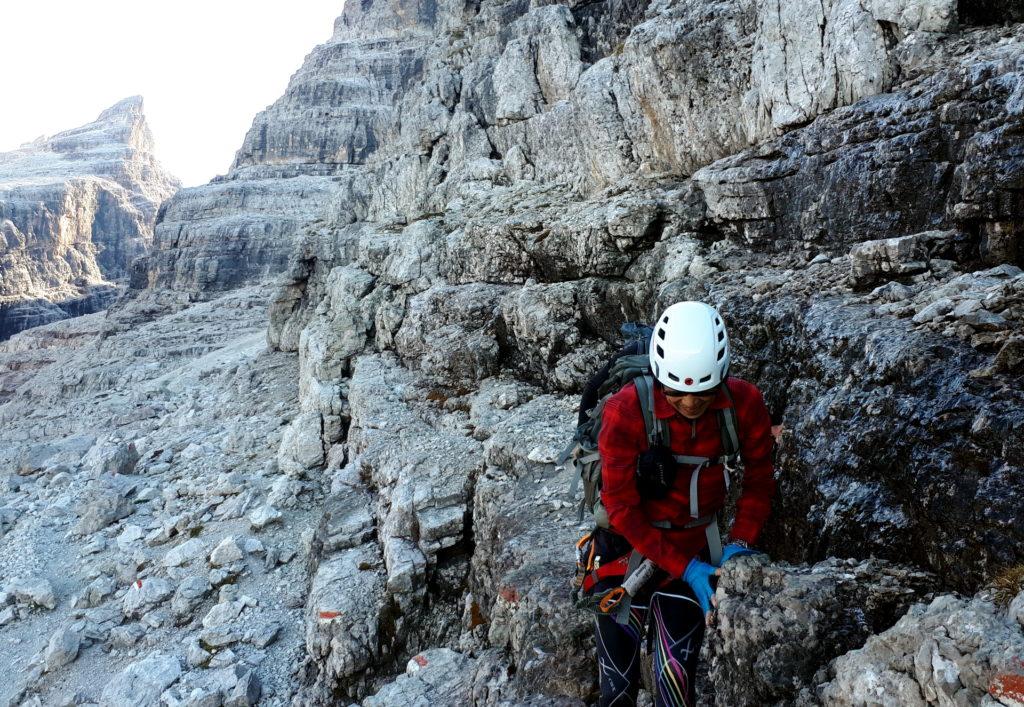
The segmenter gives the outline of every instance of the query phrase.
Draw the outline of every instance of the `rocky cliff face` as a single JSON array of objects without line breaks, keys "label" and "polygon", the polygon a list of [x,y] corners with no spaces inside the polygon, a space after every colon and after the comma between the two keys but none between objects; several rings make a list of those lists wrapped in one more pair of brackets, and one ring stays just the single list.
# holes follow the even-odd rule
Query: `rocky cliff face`
[{"label": "rocky cliff face", "polygon": [[347,7],[330,41],[313,51],[279,102],[257,117],[227,177],[186,192],[170,203],[157,230],[158,251],[151,268],[151,281],[183,289],[215,291],[282,272],[292,245],[309,232],[310,213],[324,208],[334,222],[359,220],[403,224],[443,211],[466,190],[487,189],[526,179],[567,185],[575,194],[592,195],[632,174],[687,173],[832,108],[890,88],[912,58],[907,47],[956,25],[953,0],[868,4],[844,0],[829,3],[683,2],[642,5],[615,3],[530,7],[514,2],[467,7],[428,0],[422,3],[381,3]]},{"label": "rocky cliff face", "polygon": [[154,159],[152,137],[144,119],[142,99],[134,96],[108,108],[91,124],[39,139],[13,152],[0,154],[0,339],[32,326],[104,308],[115,294],[112,281],[127,279],[130,263],[149,250],[158,206],[175,192],[179,185]]},{"label": "rocky cliff face", "polygon": [[[569,480],[554,467],[556,420],[572,416],[540,391],[575,391],[614,345],[616,327],[685,297],[712,301],[729,315],[740,374],[759,382],[786,434],[779,456],[781,496],[765,541],[774,555],[805,562],[833,556],[880,556],[936,571],[943,588],[974,592],[991,572],[1022,557],[1019,454],[1024,404],[1019,392],[1021,263],[1016,244],[1017,180],[1023,166],[1015,149],[1021,29],[955,27],[957,7],[940,3],[678,3],[648,5],[618,41],[589,34],[572,7],[481,6],[424,83],[401,104],[401,139],[379,148],[364,175],[372,186],[343,190],[327,221],[303,235],[271,312],[270,343],[299,353],[301,416],[285,435],[278,466],[298,478],[334,464],[338,507],[350,506],[349,488],[378,499],[376,534],[353,548],[320,547],[307,628],[310,679],[318,690],[343,690],[354,699],[373,689],[369,673],[433,645],[457,646],[432,616],[463,553],[470,567],[449,611],[467,601],[458,647],[473,652],[502,648],[517,676],[508,694],[585,697],[588,687],[572,681],[587,626],[568,618],[553,558],[570,542],[574,527],[547,515],[561,500],[530,486],[558,489]],[[412,437],[441,440],[460,427],[484,445],[456,456],[481,459],[437,476],[463,490],[439,492],[434,473],[413,464],[410,478],[390,468],[413,453],[385,431],[411,414],[432,424]],[[725,703],[820,699],[828,673],[814,673],[830,659],[821,655],[793,692],[758,691],[756,679],[722,695]],[[340,593],[375,545],[385,562],[364,603]],[[450,553],[439,553],[422,533],[440,516],[468,516],[473,521],[451,525]],[[317,616],[335,605],[361,622],[351,641]],[[375,412],[388,393],[358,394],[375,380],[395,382],[402,402],[387,416]],[[505,375],[540,388],[511,387],[496,411],[486,382]],[[364,360],[367,347],[395,357]],[[381,432],[366,446],[366,425]]]},{"label": "rocky cliff face", "polygon": [[256,118],[227,175],[201,187],[184,190],[168,203],[158,222],[149,278],[151,284],[196,292],[215,292],[275,276],[283,272],[297,237],[319,219],[344,186],[362,182],[363,167],[372,154],[397,131],[398,117],[394,104],[420,79],[433,11],[413,3],[405,4],[348,3],[329,41],[313,50],[291,81],[285,95]]},{"label": "rocky cliff face", "polygon": [[[14,442],[0,459],[14,474],[1,513],[0,565],[17,575],[0,607],[15,630],[49,637],[10,696],[56,698],[63,684],[110,705],[143,695],[173,704],[252,704],[262,692],[268,704],[582,704],[595,696],[592,621],[568,601],[573,543],[580,534],[568,471],[554,462],[573,429],[581,384],[618,344],[618,327],[684,298],[713,302],[728,320],[737,374],[758,383],[783,431],[777,457],[778,499],[762,543],[771,556],[732,562],[719,587],[720,623],[706,643],[704,704],[1016,704],[1020,702],[1023,586],[1009,606],[993,604],[984,587],[994,574],[1023,560],[1024,280],[1019,243],[1024,32],[1005,5],[927,0],[792,2],[693,0],[536,5],[520,2],[432,3],[347,4],[331,41],[313,51],[281,100],[257,118],[228,176],[175,197],[162,216],[146,289],[101,319],[54,325],[13,338],[0,352],[0,418]],[[96,558],[78,577],[55,576],[16,553],[21,542],[37,543],[40,558],[60,556],[57,530]],[[68,396],[89,413],[72,420],[45,411]],[[96,659],[116,680],[98,689],[81,677]],[[264,323],[265,286],[235,287],[280,273]],[[160,346],[137,351],[139,336]]]}]

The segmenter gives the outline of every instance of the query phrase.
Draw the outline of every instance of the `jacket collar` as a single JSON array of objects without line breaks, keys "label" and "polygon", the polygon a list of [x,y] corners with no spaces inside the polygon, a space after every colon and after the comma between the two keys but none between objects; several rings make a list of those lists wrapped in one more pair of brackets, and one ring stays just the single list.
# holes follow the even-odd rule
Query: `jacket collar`
[{"label": "jacket collar", "polygon": [[[655,417],[658,419],[668,419],[678,414],[666,398],[660,385],[655,384],[654,399]],[[717,395],[709,406],[707,410],[718,410],[730,407],[729,398],[721,388]]]}]

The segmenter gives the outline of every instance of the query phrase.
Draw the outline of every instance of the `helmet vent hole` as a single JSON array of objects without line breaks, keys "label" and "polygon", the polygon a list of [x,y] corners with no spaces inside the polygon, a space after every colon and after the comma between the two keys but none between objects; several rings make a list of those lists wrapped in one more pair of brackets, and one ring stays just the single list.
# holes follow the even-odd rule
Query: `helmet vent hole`
[{"label": "helmet vent hole", "polygon": [[657,355],[661,358],[665,359],[665,354],[663,348],[659,345],[656,346]]},{"label": "helmet vent hole", "polygon": [[725,353],[725,349],[723,348],[718,351],[717,358],[719,361],[723,358]]},{"label": "helmet vent hole", "polygon": [[665,339],[666,334],[664,329],[663,328],[659,328],[657,334],[658,332],[658,337],[663,340]]},{"label": "helmet vent hole", "polygon": [[709,381],[711,378],[711,374],[708,374],[699,380],[700,383],[704,383]]},{"label": "helmet vent hole", "polygon": [[667,374],[670,379],[675,382],[679,382],[679,377],[674,374],[670,373]]},{"label": "helmet vent hole", "polygon": [[715,320],[715,325],[717,326],[721,326],[721,321],[719,317],[716,317]]},{"label": "helmet vent hole", "polygon": [[669,322],[669,318],[670,317],[666,316],[662,319],[663,323],[668,324]]},{"label": "helmet vent hole", "polygon": [[719,342],[723,341],[725,335],[724,331],[720,331],[717,338]]}]

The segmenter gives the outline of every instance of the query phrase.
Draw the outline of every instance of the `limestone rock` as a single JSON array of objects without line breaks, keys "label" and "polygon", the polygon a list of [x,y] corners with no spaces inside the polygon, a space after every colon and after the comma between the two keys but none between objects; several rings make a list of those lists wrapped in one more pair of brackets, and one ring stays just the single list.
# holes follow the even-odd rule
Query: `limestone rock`
[{"label": "limestone rock", "polygon": [[731,560],[724,568],[717,588],[718,612],[716,627],[705,637],[710,656],[709,680],[715,684],[716,698],[732,704],[803,703],[812,703],[818,673],[831,659],[861,645],[871,635],[887,628],[912,604],[935,586],[935,579],[927,574],[875,561],[861,562],[829,560],[807,568],[768,564],[764,557]]},{"label": "limestone rock", "polygon": [[[418,420],[415,409],[402,401],[393,384],[401,381],[407,385],[413,381],[390,357],[367,356],[357,360],[350,390],[350,400],[357,424],[350,432],[350,443],[359,455],[359,466],[373,477],[378,485],[390,489],[388,505],[382,510],[385,537],[415,539],[421,551],[429,558],[446,548],[455,546],[464,540],[464,516],[468,506],[471,480],[480,468],[480,444],[462,434],[435,428]],[[390,431],[399,421],[406,431],[396,440]]]},{"label": "limestone rock", "polygon": [[961,317],[961,321],[979,331],[997,331],[1005,329],[1007,325],[1007,320],[1002,316],[987,311],[982,309],[971,312]]},{"label": "limestone rock", "polygon": [[1023,591],[1015,597],[1008,608],[1008,615],[1015,620],[1024,628],[1024,591]]},{"label": "limestone rock", "polygon": [[109,443],[105,442],[97,445],[86,456],[85,461],[92,464],[98,472],[111,475],[122,474],[133,474],[140,457],[134,443]]},{"label": "limestone rock", "polygon": [[213,567],[219,567],[237,562],[245,557],[245,553],[233,536],[229,536],[220,542],[210,555],[209,562]]},{"label": "limestone rock", "polygon": [[152,577],[136,580],[129,588],[122,601],[122,609],[126,617],[136,617],[152,609],[170,597],[174,590],[168,581],[159,577]]},{"label": "limestone rock", "polygon": [[360,675],[385,647],[381,647],[379,630],[385,577],[380,571],[373,568],[373,559],[362,549],[344,550],[320,565],[316,572],[307,604],[306,631],[306,649],[317,662],[316,678],[319,690],[328,687],[356,691]]},{"label": "limestone rock", "polygon": [[[560,451],[564,419],[575,419],[569,401],[545,394],[504,412],[485,445],[486,470],[479,476],[474,490],[473,519],[477,549],[473,559],[474,572],[479,579],[463,630],[469,648],[473,635],[484,636],[488,645],[504,650],[517,676],[512,691],[546,695],[569,704],[588,699],[589,683],[579,676],[594,674],[593,654],[573,648],[592,631],[592,618],[574,607],[565,586],[565,569],[572,564],[571,549],[580,534],[572,502],[555,509],[552,501],[561,499],[571,480],[571,471],[557,469],[551,460]],[[474,606],[486,621],[474,627]]]},{"label": "limestone rock", "polygon": [[1017,335],[1006,340],[995,358],[994,363],[996,370],[1007,373],[1018,373],[1024,370],[1024,337]]},{"label": "limestone rock", "polygon": [[116,294],[112,281],[126,276],[132,260],[149,250],[158,205],[176,191],[180,184],[162,168],[153,156],[153,141],[143,113],[142,97],[131,97],[109,107],[92,123],[26,144],[16,151],[0,154],[0,240],[7,245],[0,254],[0,340],[26,328],[105,308]]},{"label": "limestone rock", "polygon": [[263,505],[251,512],[248,517],[251,526],[256,530],[260,530],[273,523],[278,523],[282,522],[282,513],[270,505]]},{"label": "limestone rock", "polygon": [[208,664],[213,655],[201,646],[198,639],[193,639],[188,642],[186,652],[186,659],[190,667],[202,667]]},{"label": "limestone rock", "polygon": [[204,628],[199,634],[200,645],[209,647],[215,649],[220,649],[237,642],[241,639],[241,635],[233,627],[221,624]]},{"label": "limestone rock", "polygon": [[317,411],[307,411],[298,415],[285,432],[284,438],[278,453],[278,463],[281,469],[292,476],[299,477],[303,476],[310,470],[320,467],[325,459],[325,451],[322,436],[322,417]]},{"label": "limestone rock", "polygon": [[164,556],[162,564],[168,567],[177,567],[189,563],[206,555],[206,544],[197,538],[191,538],[169,550]]},{"label": "limestone rock", "polygon": [[254,707],[260,698],[262,687],[255,670],[249,669],[239,674],[237,682],[224,699],[224,707]]},{"label": "limestone rock", "polygon": [[500,359],[499,326],[499,299],[504,293],[504,288],[487,285],[473,285],[459,288],[447,287],[434,288],[414,297],[408,304],[406,316],[396,338],[397,349],[406,360],[417,361],[424,372],[441,382],[451,384],[481,379],[497,371]]},{"label": "limestone rock", "polygon": [[913,321],[918,324],[930,322],[953,311],[954,307],[953,301],[948,298],[943,298],[935,301],[922,308],[918,313],[914,315]]},{"label": "limestone rock", "polygon": [[885,277],[894,278],[927,270],[929,260],[944,249],[951,249],[954,233],[932,231],[903,237],[863,242],[853,247],[850,252],[852,274],[857,283],[865,283]]},{"label": "limestone rock", "polygon": [[48,673],[56,670],[74,661],[78,654],[81,642],[80,634],[68,629],[60,629],[51,636],[44,654],[45,669]]},{"label": "limestone rock", "polygon": [[269,623],[260,626],[247,633],[245,637],[246,641],[251,643],[258,648],[264,648],[274,642],[281,630],[281,625],[276,623]]},{"label": "limestone rock", "polygon": [[238,617],[245,605],[239,601],[226,601],[214,605],[207,614],[203,617],[202,622],[203,626],[207,628],[222,626],[231,623]]},{"label": "limestone rock", "polygon": [[127,524],[118,536],[116,541],[119,548],[124,551],[129,549],[135,544],[141,541],[144,537],[144,532],[141,527],[133,524]]},{"label": "limestone rock", "polygon": [[[999,214],[998,189],[986,176],[1013,162],[1012,150],[999,127],[999,115],[1016,86],[1015,49],[1004,52],[986,40],[951,63],[910,68],[915,79],[892,94],[873,97],[825,115],[810,125],[698,170],[693,176],[707,198],[709,215],[748,243],[765,243],[786,233],[801,233],[804,242],[832,242],[845,249],[856,243],[955,228],[976,216],[991,224],[1005,223]],[[962,109],[972,111],[976,108],[996,122],[986,127],[984,120],[971,124],[979,128],[954,139],[964,150],[947,142],[942,126]],[[907,207],[896,210],[881,207],[877,200],[879,180],[889,183],[886,190]],[[891,111],[899,105],[900,121],[910,132],[889,130]],[[869,152],[877,159],[867,173],[857,168],[863,155]],[[983,65],[1005,79],[993,83],[976,70]],[[939,186],[952,169],[953,181],[948,191]],[[808,195],[808,200],[781,197],[783,193]],[[993,252],[993,263],[1013,260]],[[990,90],[991,104],[979,97]]]},{"label": "limestone rock", "polygon": [[110,477],[102,477],[89,482],[76,508],[79,519],[75,527],[76,532],[87,535],[102,529],[114,522],[131,514],[132,508],[130,498],[131,488],[118,480]]},{"label": "limestone rock", "polygon": [[210,583],[205,577],[192,576],[183,580],[176,590],[171,602],[172,611],[180,620],[189,617],[198,606],[212,590]]},{"label": "limestone rock", "polygon": [[158,703],[161,693],[181,676],[181,667],[177,658],[162,653],[156,652],[141,660],[132,663],[106,685],[102,692],[99,703],[101,707],[142,707]]},{"label": "limestone rock", "polygon": [[472,659],[446,648],[438,648],[425,651],[412,657],[407,664],[404,674],[362,702],[367,707],[386,707],[399,704],[414,705],[452,705],[465,704],[471,701],[473,680]]},{"label": "limestone rock", "polygon": [[1020,675],[1019,655],[1024,648],[1024,633],[1016,622],[1009,619],[984,598],[963,599],[944,594],[928,604],[917,604],[890,629],[868,639],[864,646],[837,659],[831,670],[833,678],[819,689],[819,698],[830,704],[848,705],[891,700],[893,704],[923,705],[928,703],[981,704],[990,696],[1004,704],[1011,704],[1020,697],[1019,688],[1011,687]]},{"label": "limestone rock", "polygon": [[73,602],[74,608],[90,608],[95,607],[102,603],[106,598],[115,592],[117,586],[113,577],[107,576],[100,576],[95,579],[86,586],[82,594],[77,597]]},{"label": "limestone rock", "polygon": [[31,605],[51,610],[56,607],[57,601],[53,587],[49,580],[42,578],[35,578],[21,579],[15,578],[5,586],[4,592],[10,595],[17,603]]}]

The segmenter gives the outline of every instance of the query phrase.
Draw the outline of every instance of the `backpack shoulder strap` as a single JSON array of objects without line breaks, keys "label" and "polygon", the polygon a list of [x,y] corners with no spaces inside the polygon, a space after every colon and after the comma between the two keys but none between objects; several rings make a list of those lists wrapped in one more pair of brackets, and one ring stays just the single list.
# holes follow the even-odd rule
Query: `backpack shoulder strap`
[{"label": "backpack shoulder strap", "polygon": [[637,392],[644,421],[648,444],[649,448],[659,445],[669,446],[669,427],[667,421],[659,420],[655,414],[654,391],[654,378],[648,374],[643,374],[633,379]]},{"label": "backpack shoulder strap", "polygon": [[721,436],[723,456],[731,461],[740,453],[739,428],[738,420],[734,400],[726,380],[723,384],[724,391],[729,401],[730,405],[726,408],[719,410],[719,424]]}]

